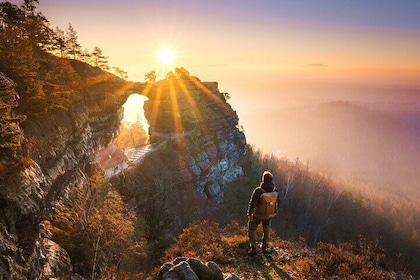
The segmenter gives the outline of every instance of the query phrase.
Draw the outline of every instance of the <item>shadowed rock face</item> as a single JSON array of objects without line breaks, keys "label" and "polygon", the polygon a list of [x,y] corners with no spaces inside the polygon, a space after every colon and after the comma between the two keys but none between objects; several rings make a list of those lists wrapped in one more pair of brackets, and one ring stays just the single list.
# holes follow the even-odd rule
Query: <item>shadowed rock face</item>
[{"label": "shadowed rock face", "polygon": [[90,191],[87,171],[97,151],[111,142],[119,127],[122,116],[121,106],[125,100],[123,95],[117,93],[117,88],[121,87],[122,80],[108,80],[108,91],[104,92],[93,88],[87,89],[81,97],[67,108],[56,109],[43,116],[41,112],[38,120],[29,119],[23,124],[24,136],[19,158],[15,157],[15,164],[3,156],[0,160],[3,169],[0,173],[0,201],[1,207],[0,218],[0,279],[44,279],[64,275],[72,275],[73,267],[66,251],[51,240],[50,232],[43,226],[65,207],[76,207],[89,198]]}]

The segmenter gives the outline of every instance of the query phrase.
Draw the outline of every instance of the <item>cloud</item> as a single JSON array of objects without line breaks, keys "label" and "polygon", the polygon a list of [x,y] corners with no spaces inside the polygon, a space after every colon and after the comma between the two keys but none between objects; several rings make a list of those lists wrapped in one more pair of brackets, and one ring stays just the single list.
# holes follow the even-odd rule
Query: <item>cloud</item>
[{"label": "cloud", "polygon": [[305,66],[309,67],[327,67],[328,65],[320,63],[310,63]]}]

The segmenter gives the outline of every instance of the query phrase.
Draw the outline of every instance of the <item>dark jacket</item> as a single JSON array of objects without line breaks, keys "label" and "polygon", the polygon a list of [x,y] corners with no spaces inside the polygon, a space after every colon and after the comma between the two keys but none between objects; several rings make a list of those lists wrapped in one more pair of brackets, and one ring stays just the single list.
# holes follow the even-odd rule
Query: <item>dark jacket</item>
[{"label": "dark jacket", "polygon": [[[256,204],[260,198],[261,194],[265,191],[266,192],[270,192],[274,191],[278,192],[279,191],[275,188],[274,183],[270,182],[271,183],[261,183],[260,186],[256,187],[253,192],[249,201],[247,213],[248,217],[249,216],[254,213],[254,211]],[[262,217],[256,216],[257,218],[262,219],[268,219],[271,217]],[[278,204],[280,201],[280,197],[279,195],[279,199]]]}]

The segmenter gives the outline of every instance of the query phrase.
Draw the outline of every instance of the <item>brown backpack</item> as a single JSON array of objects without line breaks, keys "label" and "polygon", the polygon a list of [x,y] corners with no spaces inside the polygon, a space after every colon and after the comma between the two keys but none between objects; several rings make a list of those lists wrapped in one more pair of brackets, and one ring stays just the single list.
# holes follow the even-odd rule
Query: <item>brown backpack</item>
[{"label": "brown backpack", "polygon": [[268,215],[272,217],[276,214],[279,205],[278,204],[278,193],[277,191],[267,192],[262,189],[263,193],[262,193],[258,202],[257,203],[255,210],[256,214],[261,215]]}]

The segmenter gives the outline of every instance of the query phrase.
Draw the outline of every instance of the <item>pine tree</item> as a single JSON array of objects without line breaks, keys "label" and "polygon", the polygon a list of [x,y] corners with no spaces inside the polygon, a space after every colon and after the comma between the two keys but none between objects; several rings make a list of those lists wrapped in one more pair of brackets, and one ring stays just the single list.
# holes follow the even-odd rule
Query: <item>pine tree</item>
[{"label": "pine tree", "polygon": [[66,50],[67,48],[66,43],[65,32],[61,29],[57,27],[56,27],[53,33],[52,38],[52,43],[53,47],[52,49],[54,50],[55,54],[62,58],[64,58],[66,54]]},{"label": "pine tree", "polygon": [[179,68],[175,68],[175,76],[179,78],[189,77],[190,75],[190,74],[185,68],[181,67]]},{"label": "pine tree", "polygon": [[19,124],[23,117],[21,116],[15,116],[14,109],[17,105],[17,101],[19,97],[14,89],[16,85],[15,85],[13,81],[8,78],[2,73],[0,71],[0,158],[6,159],[15,157],[19,148],[20,148],[23,137],[23,132],[20,128]]},{"label": "pine tree", "polygon": [[52,30],[49,26],[49,22],[42,13],[36,10],[36,6],[39,4],[39,0],[24,0],[24,3],[20,6],[24,16],[24,21],[22,22],[22,26],[25,31],[25,36],[31,43],[34,50],[35,51],[48,49],[51,44],[51,34]]},{"label": "pine tree", "polygon": [[109,70],[108,59],[108,57],[104,56],[102,50],[97,46],[95,46],[91,54],[91,59],[93,66],[98,67],[99,67],[104,70]]},{"label": "pine tree", "polygon": [[68,54],[69,54],[71,58],[76,59],[81,55],[81,46],[78,42],[78,36],[76,31],[70,23],[66,31],[66,35],[65,40],[66,44],[66,50]]},{"label": "pine tree", "polygon": [[[31,36],[29,36],[26,27],[27,23],[25,23],[26,17],[24,11],[17,6],[7,2],[2,2],[0,5],[0,22],[2,23],[0,26],[0,68],[4,74],[13,79],[17,85],[16,90],[23,96],[27,96],[26,101],[39,98],[42,94],[41,82],[37,79],[39,64],[36,59],[35,51],[34,50],[35,46],[34,42],[30,41]],[[21,109],[25,109],[23,106]]]},{"label": "pine tree", "polygon": [[145,80],[146,82],[151,84],[155,83],[156,79],[156,72],[154,71],[149,72],[151,73],[146,73],[145,76]]},{"label": "pine tree", "polygon": [[80,56],[80,60],[83,62],[88,63],[90,64],[91,62],[91,54],[87,48],[84,48],[81,52]]},{"label": "pine tree", "polygon": [[119,75],[121,75],[119,76],[123,79],[127,79],[128,77],[127,72],[122,69],[118,67],[113,67],[114,72]]}]

